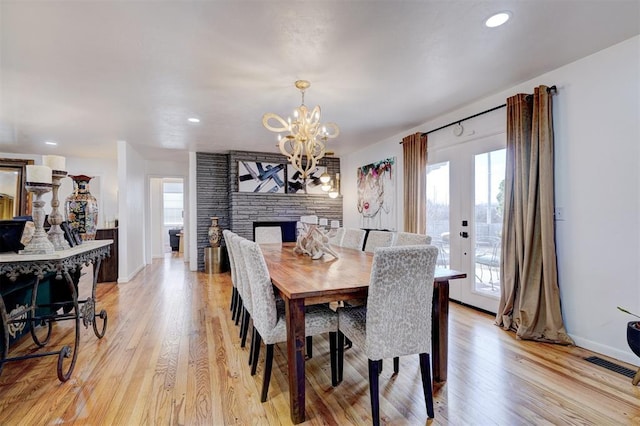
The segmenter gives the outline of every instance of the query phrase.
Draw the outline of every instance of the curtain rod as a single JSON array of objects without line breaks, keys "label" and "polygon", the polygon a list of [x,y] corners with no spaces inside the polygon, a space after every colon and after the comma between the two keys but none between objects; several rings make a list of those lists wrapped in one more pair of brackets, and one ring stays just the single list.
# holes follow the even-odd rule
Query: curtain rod
[{"label": "curtain rod", "polygon": [[[486,110],[472,115],[452,122],[443,126],[437,128],[421,134],[424,136],[437,131],[462,122],[493,111],[505,107],[507,103],[500,105]],[[556,93],[557,89],[555,85],[547,88],[548,93]],[[401,140],[400,144],[404,143]]]}]

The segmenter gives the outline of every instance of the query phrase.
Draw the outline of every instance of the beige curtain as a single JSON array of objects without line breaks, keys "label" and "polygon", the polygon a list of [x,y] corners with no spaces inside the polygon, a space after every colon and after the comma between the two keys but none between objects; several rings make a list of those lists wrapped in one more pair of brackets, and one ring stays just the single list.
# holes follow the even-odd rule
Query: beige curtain
[{"label": "beige curtain", "polygon": [[416,133],[403,138],[403,148],[404,188],[404,231],[422,234],[426,234],[426,176],[427,154],[427,136],[420,133]]},{"label": "beige curtain", "polygon": [[507,150],[505,188],[505,206],[502,241],[501,272],[501,296],[495,324],[507,329],[515,330],[517,338],[565,344],[574,344],[567,334],[563,323],[558,283],[553,215],[554,205],[554,147],[551,97],[546,86],[541,86],[535,89],[534,95],[519,94],[507,99]]}]

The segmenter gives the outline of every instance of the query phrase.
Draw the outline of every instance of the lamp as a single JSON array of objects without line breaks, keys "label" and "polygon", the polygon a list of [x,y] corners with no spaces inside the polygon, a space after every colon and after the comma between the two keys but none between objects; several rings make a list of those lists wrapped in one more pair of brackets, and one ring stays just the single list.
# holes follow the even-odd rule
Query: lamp
[{"label": "lamp", "polygon": [[[299,80],[295,82],[295,86],[301,93],[302,101],[300,106],[294,110],[293,119],[289,116],[286,120],[274,113],[267,113],[263,115],[262,124],[270,131],[278,133],[279,147],[282,154],[286,156],[293,168],[300,172],[305,181],[317,165],[318,160],[325,156],[325,143],[339,135],[339,127],[334,123],[320,124],[320,106],[315,106],[310,112],[304,104],[304,91],[310,87],[310,82],[305,80]],[[281,133],[286,133],[283,137]]]},{"label": "lamp", "polygon": [[334,185],[333,183],[329,191],[329,197],[334,199],[338,197],[340,193],[340,174],[336,172],[335,183]]},{"label": "lamp", "polygon": [[321,183],[329,183],[329,182],[331,179],[329,174],[325,171],[319,178]]}]

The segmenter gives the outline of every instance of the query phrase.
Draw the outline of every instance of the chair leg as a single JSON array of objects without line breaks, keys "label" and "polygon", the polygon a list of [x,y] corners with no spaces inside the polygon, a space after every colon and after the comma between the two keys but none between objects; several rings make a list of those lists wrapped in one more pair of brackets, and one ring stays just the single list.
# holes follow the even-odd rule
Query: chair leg
[{"label": "chair leg", "polygon": [[330,354],[331,374],[332,386],[334,387],[338,385],[337,360],[337,332],[329,332],[330,340]]},{"label": "chair leg", "polygon": [[233,286],[232,291],[231,300],[230,309],[233,313],[235,306],[236,302],[236,298],[237,288]]},{"label": "chair leg", "polygon": [[346,343],[344,345],[346,349],[348,349],[352,347],[352,341],[350,339],[346,338],[345,339]]},{"label": "chair leg", "polygon": [[305,344],[306,350],[306,357],[307,359],[311,359],[313,356],[313,346],[312,348],[313,341],[313,337],[311,336],[306,336],[306,346]]},{"label": "chair leg", "polygon": [[394,368],[394,375],[397,375],[399,372],[399,357],[395,357],[393,358]]},{"label": "chair leg", "polygon": [[261,396],[261,402],[265,402],[267,400],[268,390],[269,386],[273,360],[274,348],[274,344],[267,344],[266,347],[266,355],[264,375],[263,380],[263,384]]},{"label": "chair leg", "polygon": [[240,333],[241,341],[241,346],[243,349],[246,345],[246,341],[248,330],[249,323],[250,319],[250,316],[247,310],[245,308],[242,321],[241,334]]},{"label": "chair leg", "polygon": [[253,330],[252,345],[252,354],[251,361],[252,359],[251,370],[251,374],[253,377],[256,373],[259,357],[261,342],[261,337],[257,330],[256,331],[255,326]]},{"label": "chair leg", "polygon": [[243,302],[241,297],[239,296],[238,295],[238,300],[236,308],[235,323],[236,326],[238,326],[240,320],[241,314],[244,310]]},{"label": "chair leg", "polygon": [[433,400],[432,381],[431,376],[430,355],[426,353],[419,354],[420,360],[420,365],[423,388],[425,398],[427,413],[429,418],[434,418],[434,407]]},{"label": "chair leg", "polygon": [[233,319],[235,320],[239,314],[239,313],[241,309],[242,303],[239,292],[238,292],[237,288],[234,287],[235,291],[235,299],[233,313]]},{"label": "chair leg", "polygon": [[374,361],[370,359],[368,360],[369,370],[370,394],[371,404],[372,422],[374,426],[379,426],[380,422],[379,417],[379,383],[380,365],[380,361]]},{"label": "chair leg", "polygon": [[337,360],[337,382],[340,383],[343,379],[343,372],[344,350],[344,342],[345,338],[344,334],[340,331],[338,331],[337,336],[337,352],[336,356]]},{"label": "chair leg", "polygon": [[250,348],[249,351],[249,356],[248,363],[251,367],[252,366],[254,361],[254,354],[256,338],[257,331],[253,325],[252,324],[251,331],[251,335],[252,335]]}]

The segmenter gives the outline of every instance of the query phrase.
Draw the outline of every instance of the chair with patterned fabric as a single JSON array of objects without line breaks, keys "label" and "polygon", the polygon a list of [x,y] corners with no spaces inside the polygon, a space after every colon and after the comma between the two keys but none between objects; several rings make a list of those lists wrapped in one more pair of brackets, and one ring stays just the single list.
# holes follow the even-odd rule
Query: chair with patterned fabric
[{"label": "chair with patterned fabric", "polygon": [[427,245],[431,244],[431,237],[427,235],[421,234],[412,233],[404,232],[398,232],[395,239],[394,246],[417,245]]},{"label": "chair with patterned fabric", "polygon": [[388,247],[392,245],[393,241],[394,234],[392,232],[376,230],[371,230],[368,234],[365,245],[364,251],[370,253],[374,252],[377,247]]},{"label": "chair with patterned fabric", "polygon": [[260,226],[255,228],[254,232],[255,236],[255,242],[261,244],[282,243],[282,229],[278,226]]},{"label": "chair with patterned fabric", "polygon": [[329,242],[332,245],[337,246],[341,246],[345,230],[344,228],[336,228],[338,229],[333,229],[330,231]]},{"label": "chair with patterned fabric", "polygon": [[355,249],[362,250],[366,233],[366,231],[361,229],[353,228],[345,228],[344,234],[341,245],[343,247]]},{"label": "chair with patterned fabric", "polygon": [[238,285],[238,290],[242,303],[242,312],[240,332],[241,343],[241,347],[245,347],[247,337],[249,322],[251,318],[253,305],[252,303],[251,290],[247,275],[247,270],[243,253],[240,248],[241,242],[249,240],[237,235],[231,239],[234,250],[234,257],[236,268],[237,276],[239,280]]},{"label": "chair with patterned fabric", "polygon": [[[274,344],[287,341],[284,305],[276,302],[269,272],[261,250],[257,243],[245,240],[240,245],[246,264],[248,278],[251,288],[253,306],[252,319],[253,317],[252,357],[253,361],[251,374],[255,375],[259,356],[261,339],[266,344],[266,356],[262,390],[261,395],[261,401],[266,402],[273,362]],[[338,325],[337,314],[325,305],[311,305],[306,308],[305,315],[305,331],[307,336],[311,336],[326,333],[330,333],[330,356],[332,385],[337,386],[336,347]]]},{"label": "chair with patterned fabric", "polygon": [[232,287],[232,292],[230,308],[232,312],[232,319],[235,320],[237,312],[238,302],[239,297],[237,290],[237,280],[235,267],[235,263],[232,250],[231,249],[231,236],[235,235],[232,231],[224,229],[222,232],[226,247],[229,261],[231,280],[233,288]]},{"label": "chair with patterned fabric", "polygon": [[[419,354],[421,375],[428,417],[434,418],[433,400],[430,365],[433,287],[434,274],[438,251],[435,246],[415,246],[385,247],[375,250],[366,306],[338,308],[339,328],[337,348],[338,352],[338,381],[342,381],[344,347],[343,343],[345,336],[362,349],[368,358],[371,406],[373,425],[379,425],[379,375],[383,358],[395,358],[406,355]],[[397,363],[394,363],[394,371],[398,370]]]}]

